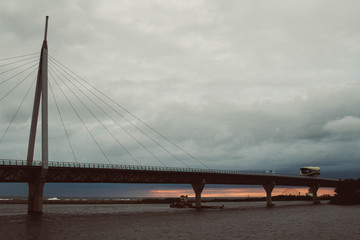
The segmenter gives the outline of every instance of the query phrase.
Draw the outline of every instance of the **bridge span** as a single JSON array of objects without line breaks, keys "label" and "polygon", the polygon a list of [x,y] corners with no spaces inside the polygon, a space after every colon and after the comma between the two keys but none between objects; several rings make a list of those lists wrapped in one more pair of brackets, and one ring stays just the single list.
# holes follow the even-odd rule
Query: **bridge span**
[{"label": "bridge span", "polygon": [[28,165],[26,160],[8,160],[4,159],[0,161],[0,182],[27,182],[30,184],[39,180],[39,176],[42,176],[42,181],[52,183],[144,183],[167,184],[191,184],[195,193],[196,199],[196,206],[201,208],[201,194],[206,184],[247,185],[262,185],[267,193],[267,206],[271,207],[271,194],[275,185],[286,186],[307,186],[313,194],[313,203],[316,203],[317,191],[319,187],[337,187],[339,180],[314,177],[298,176],[282,175],[271,173],[250,172],[231,170],[199,169],[195,168],[183,168],[127,165],[62,162],[49,162],[48,169],[44,171],[41,161],[33,161],[31,165]]}]

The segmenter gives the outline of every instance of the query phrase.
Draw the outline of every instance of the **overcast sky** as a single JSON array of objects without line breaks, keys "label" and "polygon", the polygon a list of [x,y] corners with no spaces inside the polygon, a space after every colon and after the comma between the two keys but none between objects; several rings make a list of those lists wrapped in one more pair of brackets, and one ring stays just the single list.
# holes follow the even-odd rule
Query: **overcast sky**
[{"label": "overcast sky", "polygon": [[[1,59],[40,51],[43,36],[45,16],[50,15],[48,35],[49,54],[95,86],[128,110],[211,168],[222,169],[257,170],[261,171],[271,169],[279,173],[298,174],[299,166],[321,166],[323,177],[345,178],[360,176],[360,84],[360,26],[360,1],[303,1],[236,1],[177,1],[161,0],[143,1],[125,0],[103,1],[74,1],[70,0],[44,1],[37,0],[29,1],[12,0],[0,2],[0,39]],[[21,153],[14,142],[27,141],[28,135],[25,125],[20,125],[20,119],[28,120],[30,116],[21,115],[14,124],[13,129],[24,129],[24,136],[12,137],[6,136],[0,148],[0,158],[20,158],[26,155],[26,148]],[[1,102],[0,138],[18,104],[10,109],[9,102],[19,94]],[[91,159],[94,153],[87,149],[84,157],[77,157],[84,162],[107,162],[101,158]],[[61,160],[62,151],[50,144],[50,159]],[[73,125],[70,134],[83,141]],[[139,160],[142,165],[161,165],[157,163]],[[109,147],[111,158],[118,158],[116,151]],[[164,160],[166,166],[179,166],[169,160]],[[186,162],[192,167],[199,167],[196,163]],[[32,100],[24,105],[31,109]],[[64,161],[72,161],[71,154]]]}]

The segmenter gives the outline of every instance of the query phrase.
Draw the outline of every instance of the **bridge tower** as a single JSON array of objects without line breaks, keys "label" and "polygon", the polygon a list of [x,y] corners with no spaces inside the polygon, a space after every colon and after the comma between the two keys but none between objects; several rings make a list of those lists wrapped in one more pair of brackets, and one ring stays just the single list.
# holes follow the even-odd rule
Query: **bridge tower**
[{"label": "bridge tower", "polygon": [[33,162],[35,142],[38,119],[40,104],[40,98],[41,100],[41,116],[42,118],[41,125],[42,139],[41,137],[42,147],[41,145],[42,166],[41,171],[35,176],[29,176],[29,180],[28,184],[29,188],[28,201],[28,213],[42,213],[43,192],[48,166],[48,55],[47,38],[48,16],[46,16],[45,30],[43,43],[42,45],[40,58],[37,79],[32,116],[27,157],[27,165],[32,166]]}]

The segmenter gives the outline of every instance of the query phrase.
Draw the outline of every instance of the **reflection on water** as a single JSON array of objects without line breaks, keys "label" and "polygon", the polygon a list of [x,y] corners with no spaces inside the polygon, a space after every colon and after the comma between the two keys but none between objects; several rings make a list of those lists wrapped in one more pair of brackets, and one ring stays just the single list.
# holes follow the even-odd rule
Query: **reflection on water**
[{"label": "reflection on water", "polygon": [[225,205],[225,209],[205,209],[201,210],[189,209],[171,209],[168,204],[130,204],[108,205],[44,205],[44,215],[26,215],[27,205],[0,204],[0,239],[358,239],[360,232],[358,225],[358,216],[360,216],[360,206],[352,206],[348,207],[323,204],[312,206],[310,202],[275,202],[276,206],[270,209],[265,208],[265,202],[242,202],[230,203],[212,203],[211,205]]}]

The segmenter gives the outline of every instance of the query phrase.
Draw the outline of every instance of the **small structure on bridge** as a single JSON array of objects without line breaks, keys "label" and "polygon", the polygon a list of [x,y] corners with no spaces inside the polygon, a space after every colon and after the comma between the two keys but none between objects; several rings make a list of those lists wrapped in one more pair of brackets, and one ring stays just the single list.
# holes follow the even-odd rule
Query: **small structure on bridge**
[{"label": "small structure on bridge", "polygon": [[310,167],[304,167],[300,168],[300,174],[304,176],[313,176],[320,175],[320,167],[312,167],[308,166]]}]

